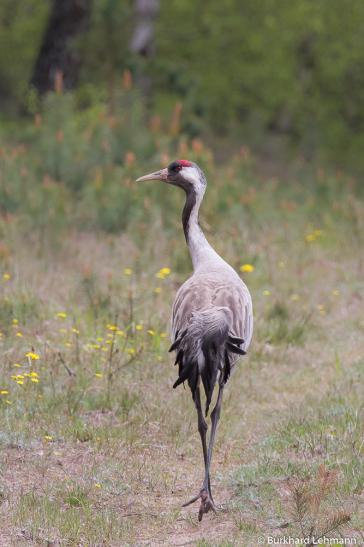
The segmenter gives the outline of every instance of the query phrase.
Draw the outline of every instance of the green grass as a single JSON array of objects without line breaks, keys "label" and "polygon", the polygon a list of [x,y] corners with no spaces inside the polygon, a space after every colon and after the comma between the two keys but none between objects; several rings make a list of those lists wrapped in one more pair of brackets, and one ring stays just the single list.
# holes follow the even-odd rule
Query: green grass
[{"label": "green grass", "polygon": [[[290,511],[277,497],[278,484],[282,489],[285,482],[292,477],[315,483],[317,471],[322,466],[337,473],[334,495],[330,496],[331,510],[338,504],[342,508],[349,504],[352,520],[360,530],[360,498],[364,485],[364,479],[362,463],[363,417],[363,360],[353,365],[344,379],[335,378],[325,395],[318,397],[309,393],[299,406],[294,405],[278,420],[271,433],[265,436],[249,450],[251,459],[236,472],[234,476],[236,491],[243,505],[254,499],[266,519],[273,514],[284,523],[289,519]],[[289,528],[299,536],[299,531],[292,522]]]},{"label": "green grass", "polygon": [[[146,543],[213,545],[256,545],[257,537],[298,533],[295,500],[298,495],[313,499],[327,471],[334,488],[323,491],[319,517],[323,522],[342,510],[351,520],[338,525],[342,533],[362,540],[363,518],[359,505],[363,490],[363,334],[362,301],[364,210],[355,185],[343,175],[317,180],[313,174],[299,173],[290,180],[260,180],[246,158],[235,157],[227,165],[217,166],[205,146],[179,143],[184,156],[197,158],[209,174],[209,185],[201,219],[210,241],[237,270],[244,263],[254,264],[254,271],[243,275],[253,295],[256,333],[248,356],[241,361],[226,390],[213,467],[213,494],[221,509],[217,516],[209,515],[198,525],[196,507],[181,508],[182,503],[201,486],[202,460],[194,408],[188,391],[171,389],[176,375],[169,349],[168,323],[174,294],[191,270],[179,219],[184,197],[174,188],[132,185],[132,178],[152,169],[177,143],[167,142],[158,150],[159,135],[150,135],[153,151],[143,160],[143,149],[135,151],[138,160],[128,166],[114,151],[106,162],[99,150],[73,174],[63,165],[65,179],[44,183],[37,142],[2,156],[8,204],[0,219],[1,293],[0,328],[1,334],[0,439],[1,451],[0,515],[5,523],[2,532],[6,544],[58,542],[73,545],[138,545]],[[77,132],[62,141],[71,163],[76,160],[78,130],[75,124],[66,131]],[[42,148],[52,138],[54,121],[43,120]],[[90,195],[87,185],[95,183],[103,192]],[[119,220],[119,206],[129,208],[127,217]],[[55,143],[48,159],[58,158]],[[102,116],[94,134],[104,129]],[[161,276],[160,269],[169,267],[172,273]],[[31,200],[20,200],[26,190]],[[40,359],[25,356],[30,352]]]}]

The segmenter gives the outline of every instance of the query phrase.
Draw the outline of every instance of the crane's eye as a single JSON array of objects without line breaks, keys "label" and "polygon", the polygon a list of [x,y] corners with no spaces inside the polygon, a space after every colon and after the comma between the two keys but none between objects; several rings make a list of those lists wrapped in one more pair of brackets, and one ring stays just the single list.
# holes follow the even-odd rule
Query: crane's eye
[{"label": "crane's eye", "polygon": [[168,171],[173,173],[177,173],[182,170],[182,165],[175,161],[176,162],[172,162],[168,167]]}]

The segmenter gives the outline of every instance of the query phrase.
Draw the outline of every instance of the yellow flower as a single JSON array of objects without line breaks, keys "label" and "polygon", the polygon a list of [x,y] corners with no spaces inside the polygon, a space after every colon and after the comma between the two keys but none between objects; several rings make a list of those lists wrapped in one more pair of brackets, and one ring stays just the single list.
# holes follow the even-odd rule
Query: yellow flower
[{"label": "yellow flower", "polygon": [[144,327],[142,326],[144,325],[138,324],[137,324],[135,328],[137,331],[142,331]]},{"label": "yellow flower", "polygon": [[0,391],[0,395],[5,395],[9,394],[9,391],[5,389],[1,390]]},{"label": "yellow flower", "polygon": [[118,329],[117,325],[111,324],[107,324],[107,327],[106,328],[111,331],[117,331]]},{"label": "yellow flower", "polygon": [[9,281],[11,279],[11,275],[8,273],[4,273],[3,276],[2,275],[4,281]]},{"label": "yellow flower", "polygon": [[127,353],[132,356],[135,355],[136,351],[134,348],[128,348]]},{"label": "yellow flower", "polygon": [[13,404],[12,403],[11,401],[7,399],[6,401],[5,399],[5,403],[9,405]]},{"label": "yellow flower", "polygon": [[73,333],[78,334],[76,335],[80,334],[80,332],[77,328],[73,328],[71,329]]},{"label": "yellow flower", "polygon": [[96,340],[98,342],[102,342],[103,340],[103,338],[101,337],[97,337]]},{"label": "yellow flower", "polygon": [[332,295],[336,297],[340,295],[340,291],[337,289],[336,289],[332,291]]},{"label": "yellow flower", "polygon": [[104,377],[103,376],[103,374],[99,372],[96,372],[95,375],[95,377],[100,378]]},{"label": "yellow flower", "polygon": [[305,241],[309,243],[312,242],[316,241],[319,238],[323,236],[323,231],[320,229],[315,229],[310,233],[305,236]]},{"label": "yellow flower", "polygon": [[309,243],[315,241],[317,238],[315,234],[313,233],[309,234],[308,233],[305,237],[305,241]]},{"label": "yellow flower", "polygon": [[172,270],[168,267],[163,267],[156,273],[156,277],[160,279],[164,279],[168,276],[170,275],[171,271]]},{"label": "yellow flower", "polygon": [[118,336],[123,336],[121,337],[125,336],[125,335],[124,331],[120,330],[117,330],[116,333]]},{"label": "yellow flower", "polygon": [[17,318],[16,320],[15,317],[12,321],[13,326],[14,325],[18,325],[19,322]]},{"label": "yellow flower", "polygon": [[96,483],[94,484],[95,488],[101,489],[99,488],[101,488],[101,484],[100,483]]},{"label": "yellow flower", "polygon": [[66,319],[67,317],[67,313],[63,312],[58,312],[56,315],[57,318],[62,319]]},{"label": "yellow flower", "polygon": [[32,360],[38,360],[40,359],[40,355],[36,353],[31,351],[31,352],[26,353],[25,356]]},{"label": "yellow flower", "polygon": [[29,373],[29,376],[32,378],[38,378],[39,376],[37,372],[33,371]]},{"label": "yellow flower", "polygon": [[91,343],[93,344],[88,344],[88,347],[92,349],[100,349],[100,345],[99,344]]},{"label": "yellow flower", "polygon": [[148,333],[149,334],[152,336],[155,336],[155,331],[153,329],[150,329],[147,331]]},{"label": "yellow flower", "polygon": [[53,436],[49,435],[46,435],[42,438],[45,438],[43,439],[47,441],[51,441],[53,440]]},{"label": "yellow flower", "polygon": [[240,267],[240,271],[242,272],[246,272],[250,273],[254,271],[255,267],[251,264],[247,263],[248,264],[244,264]]},{"label": "yellow flower", "polygon": [[271,295],[271,291],[266,289],[266,290],[263,291],[263,295],[265,296],[269,296]]},{"label": "yellow flower", "polygon": [[68,342],[66,342],[64,343],[65,347],[72,347],[72,343]]},{"label": "yellow flower", "polygon": [[166,332],[162,332],[160,335],[161,338],[165,338],[167,335],[167,333]]},{"label": "yellow flower", "polygon": [[23,337],[23,335],[20,331],[16,333],[16,336],[19,337]]},{"label": "yellow flower", "polygon": [[14,363],[13,366],[18,368],[22,366],[22,365],[18,363]]},{"label": "yellow flower", "polygon": [[163,290],[159,287],[156,287],[154,290],[154,291],[156,294],[160,294],[162,291]]},{"label": "yellow flower", "polygon": [[17,380],[16,383],[20,385],[23,385],[24,383],[24,381],[22,380]]},{"label": "yellow flower", "polygon": [[125,269],[124,267],[123,273],[124,271],[124,275],[129,276],[131,276],[133,274],[133,270],[131,268],[127,267]]},{"label": "yellow flower", "polygon": [[37,378],[31,378],[31,382],[35,383],[39,383],[39,379]]}]

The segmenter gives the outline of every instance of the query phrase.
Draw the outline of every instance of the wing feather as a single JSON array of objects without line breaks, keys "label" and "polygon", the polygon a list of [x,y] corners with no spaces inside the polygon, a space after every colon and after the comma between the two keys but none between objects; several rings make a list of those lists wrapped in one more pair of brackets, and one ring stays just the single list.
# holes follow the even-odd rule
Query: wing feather
[{"label": "wing feather", "polygon": [[[253,329],[253,312],[250,294],[246,286],[237,274],[232,270],[199,274],[195,273],[182,285],[177,293],[173,307],[172,318],[172,340],[176,340],[176,333],[185,331],[194,312],[203,311],[213,306],[230,308],[232,315],[232,337],[243,339],[240,349],[246,352],[251,341]],[[238,354],[229,351],[231,364],[239,358]]]}]

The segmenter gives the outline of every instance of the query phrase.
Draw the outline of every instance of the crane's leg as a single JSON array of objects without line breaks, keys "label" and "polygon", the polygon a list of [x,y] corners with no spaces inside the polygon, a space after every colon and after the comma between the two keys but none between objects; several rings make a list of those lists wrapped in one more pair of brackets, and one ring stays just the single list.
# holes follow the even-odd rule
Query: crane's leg
[{"label": "crane's leg", "polygon": [[[206,473],[207,459],[207,452],[206,435],[208,427],[203,414],[201,403],[200,390],[198,386],[195,395],[195,405],[197,410],[198,418],[198,428],[201,439],[202,446],[204,459],[205,471]],[[210,476],[208,476],[208,489],[212,499],[210,480]]]},{"label": "crane's leg", "polygon": [[211,510],[216,511],[213,499],[211,494],[210,477],[209,475],[213,449],[216,435],[217,425],[220,417],[224,383],[219,385],[219,391],[216,404],[211,414],[211,421],[212,425],[207,456],[205,460],[205,476],[202,488],[199,493],[199,494],[183,505],[184,508],[200,498],[201,501],[198,518],[201,522],[203,515]]},{"label": "crane's leg", "polygon": [[209,474],[212,457],[213,448],[214,446],[217,427],[218,422],[220,417],[222,400],[224,384],[219,384],[219,388],[218,397],[214,408],[211,414],[211,423],[212,423],[209,443],[207,460],[207,464],[205,472],[205,484],[207,484],[209,480]]},{"label": "crane's leg", "polygon": [[[210,468],[215,440],[218,421],[220,417],[222,400],[224,384],[219,384],[219,390],[216,404],[211,414],[211,430],[207,458],[207,463],[205,469],[205,476],[204,483],[202,488],[201,503],[199,511],[199,521],[201,521],[204,513],[207,513],[211,509],[216,512],[215,506],[211,495],[210,480]],[[205,496],[202,494],[205,493]]]}]

